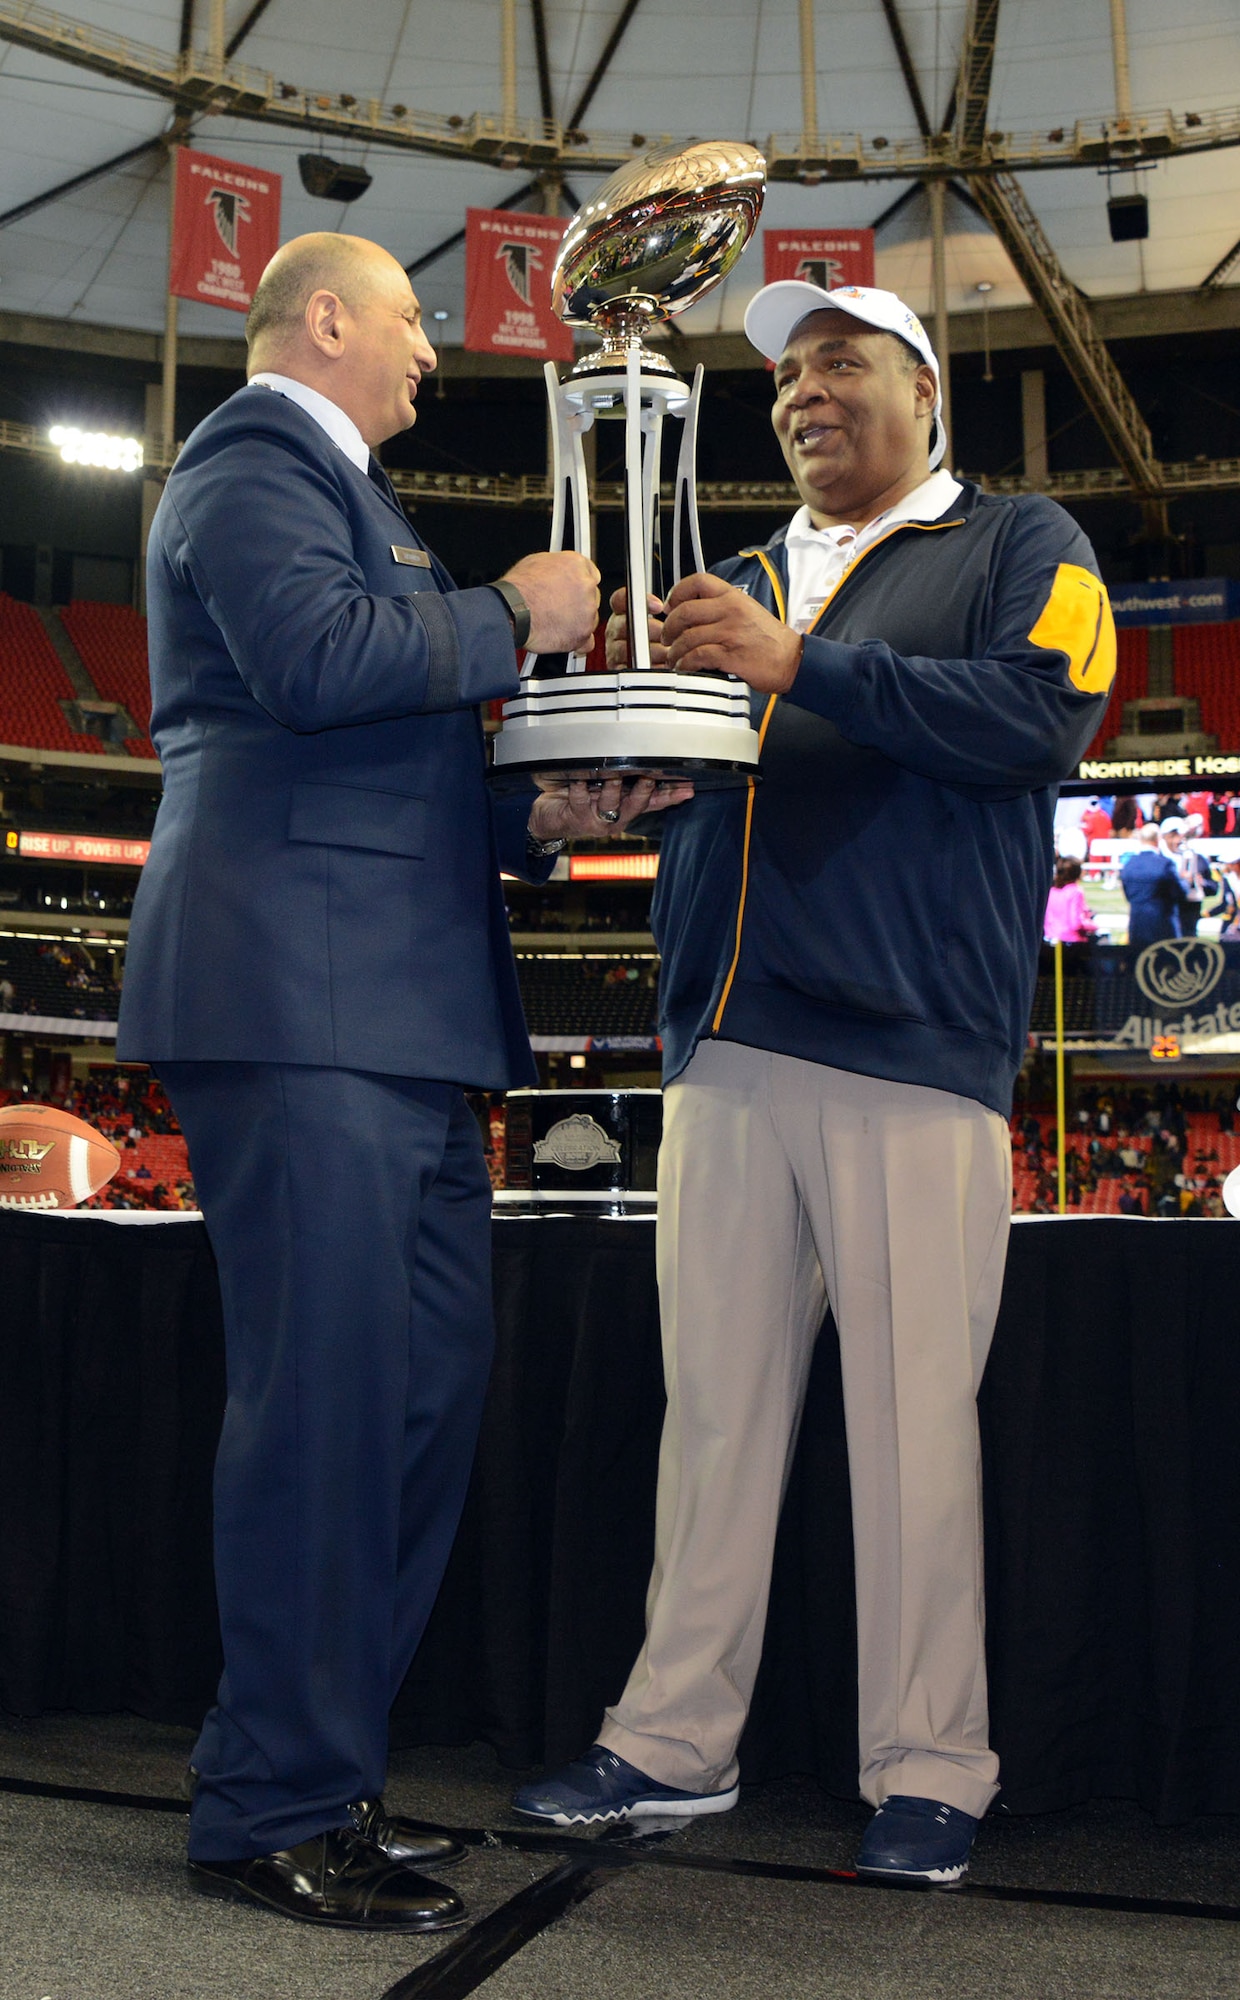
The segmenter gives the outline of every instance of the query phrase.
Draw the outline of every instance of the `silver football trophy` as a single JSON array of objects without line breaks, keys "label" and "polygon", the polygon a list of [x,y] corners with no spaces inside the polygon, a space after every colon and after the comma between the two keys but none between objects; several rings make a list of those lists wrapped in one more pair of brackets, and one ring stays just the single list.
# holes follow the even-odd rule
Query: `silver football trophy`
[{"label": "silver football trophy", "polygon": [[[652,668],[644,607],[651,588],[660,599],[683,574],[704,568],[696,508],[696,439],[703,371],[698,365],[691,389],[664,356],[642,344],[650,327],[690,306],[726,277],[742,253],[760,214],[765,188],[765,159],[754,147],[740,142],[712,141],[654,151],[618,170],[576,214],[561,243],[552,278],[554,310],[567,325],[592,327],[604,343],[577,361],[563,385],[553,363],[545,369],[552,422],[554,501],[550,547],[592,554],[588,491],[582,438],[598,418],[625,422],[625,538],[630,667],[587,676],[583,656],[567,655],[562,672],[535,673],[536,656],[526,655],[520,693],[504,705],[502,729],[494,740],[495,770],[584,777],[640,773],[732,783],[757,768],[759,743],[751,722],[749,687],[728,675],[673,673]],[[663,424],[669,416],[683,422],[674,489],[670,565],[665,565],[660,486]]]}]

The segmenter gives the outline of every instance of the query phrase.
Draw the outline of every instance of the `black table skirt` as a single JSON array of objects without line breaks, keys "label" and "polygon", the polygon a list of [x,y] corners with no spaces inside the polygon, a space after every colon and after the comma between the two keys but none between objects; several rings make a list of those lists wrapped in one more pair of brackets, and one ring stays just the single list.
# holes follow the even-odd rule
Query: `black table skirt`
[{"label": "black table skirt", "polygon": [[[993,1733],[1009,1808],[1035,1812],[1105,1795],[1140,1799],[1165,1823],[1208,1811],[1240,1812],[1240,1230],[1229,1224],[1074,1219],[1015,1228],[1002,1309],[982,1396]],[[11,1713],[131,1710],[157,1720],[198,1722],[220,1667],[210,1567],[210,1467],[222,1404],[222,1340],[213,1259],[200,1223],[138,1226],[0,1214],[0,1706]],[[503,1219],[494,1225],[498,1355],[469,1502],[434,1619],[393,1712],[398,1743],[489,1741],[512,1766],[568,1757],[592,1738],[603,1706],[619,1692],[640,1639],[662,1395],[650,1223]],[[764,1662],[741,1758],[746,1780],[808,1772],[842,1796],[856,1793],[855,1641],[847,1478],[836,1340],[829,1321],[820,1340],[779,1540]]]}]

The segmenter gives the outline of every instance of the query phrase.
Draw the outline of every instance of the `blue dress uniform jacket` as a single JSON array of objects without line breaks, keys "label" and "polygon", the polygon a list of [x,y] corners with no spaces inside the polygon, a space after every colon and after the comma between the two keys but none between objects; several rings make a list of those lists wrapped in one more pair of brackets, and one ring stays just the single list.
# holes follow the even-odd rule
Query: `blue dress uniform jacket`
[{"label": "blue dress uniform jacket", "polygon": [[166,787],[132,917],[118,1049],[122,1059],[275,1062],[344,1067],[498,1088],[536,1081],[518,993],[499,878],[500,866],[524,874],[529,794],[491,806],[477,703],[516,692],[518,677],[509,619],[501,598],[488,588],[460,591],[421,544],[385,479],[362,474],[304,410],[278,393],[256,386],[237,393],[192,434],[166,486],[150,535],[148,600],[154,734]]},{"label": "blue dress uniform jacket", "polygon": [[[754,696],[754,720],[762,735],[760,778],[747,791],[703,792],[667,818],[651,924],[662,955],[660,1000],[665,1082],[681,1072],[700,1038],[714,1036],[863,1074],[960,1093],[1007,1115],[1025,1043],[1051,865],[1056,784],[1071,773],[1100,722],[1115,666],[1114,622],[1087,537],[1065,512],[1046,498],[996,499],[968,484],[939,521],[896,525],[855,560],[814,622],[793,687],[783,697]],[[783,529],[768,544],[719,564],[715,572],[784,618],[788,575]]]},{"label": "blue dress uniform jacket", "polygon": [[1179,913],[1187,900],[1182,880],[1172,860],[1155,850],[1134,853],[1124,863],[1120,872],[1120,883],[1130,905],[1128,941],[1130,948],[1138,949],[1156,941],[1183,934]]}]

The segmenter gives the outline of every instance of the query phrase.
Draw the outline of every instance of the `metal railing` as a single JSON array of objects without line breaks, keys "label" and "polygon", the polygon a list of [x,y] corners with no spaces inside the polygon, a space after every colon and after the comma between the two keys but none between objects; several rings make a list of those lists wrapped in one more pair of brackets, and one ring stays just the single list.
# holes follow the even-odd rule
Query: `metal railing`
[{"label": "metal railing", "polygon": [[[552,505],[552,486],[545,475],[474,474],[399,469],[390,472],[396,489],[413,502],[435,502],[547,510]],[[1134,496],[1130,480],[1119,466],[1053,473],[1042,483],[1017,475],[964,474],[990,494],[1011,495],[1039,492],[1062,501]],[[788,481],[740,480],[701,481],[696,491],[702,511],[786,511],[796,506],[796,493]],[[1240,490],[1240,457],[1215,461],[1157,462],[1163,494]],[[0,451],[10,450],[63,462],[60,451],[44,429],[0,419]],[[617,511],[625,504],[623,482],[600,481],[591,489],[591,502],[597,510]],[[168,471],[181,447],[167,455],[159,440],[146,440],[144,469],[160,477]],[[96,467],[65,467],[77,477],[132,477],[136,474],[101,474]],[[660,491],[664,505],[671,506],[675,495],[670,483]]]},{"label": "metal railing", "polygon": [[[486,112],[446,115],[277,79],[272,73],[193,49],[179,55],[59,14],[33,0],[0,0],[0,38],[168,98],[182,108],[233,116],[447,157],[492,161],[507,167],[609,172],[658,144],[675,142],[674,134],[629,135],[566,129],[554,119],[508,118]],[[1119,165],[1240,145],[1240,109],[1179,113],[1160,107],[1125,118],[1100,117],[1045,131],[989,131],[967,147],[954,135],[770,135],[764,146],[771,180],[813,182],[832,179],[885,180],[967,173],[978,176],[1079,166]]]}]

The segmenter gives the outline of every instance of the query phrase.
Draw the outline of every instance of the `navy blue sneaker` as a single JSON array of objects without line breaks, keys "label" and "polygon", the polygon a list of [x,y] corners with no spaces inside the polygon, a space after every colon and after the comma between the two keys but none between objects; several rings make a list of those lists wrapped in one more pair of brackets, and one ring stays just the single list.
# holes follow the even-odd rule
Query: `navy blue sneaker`
[{"label": "navy blue sneaker", "polygon": [[968,1870],[971,1848],[979,1822],[976,1817],[932,1799],[895,1795],[887,1797],[865,1831],[857,1862],[858,1873],[870,1877],[948,1886],[960,1881]]},{"label": "navy blue sneaker", "polygon": [[737,1803],[740,1789],[736,1786],[725,1792],[698,1794],[655,1781],[600,1744],[595,1744],[580,1758],[522,1788],[513,1797],[514,1810],[525,1816],[562,1826],[583,1825],[647,1816],[687,1817],[727,1811]]}]

